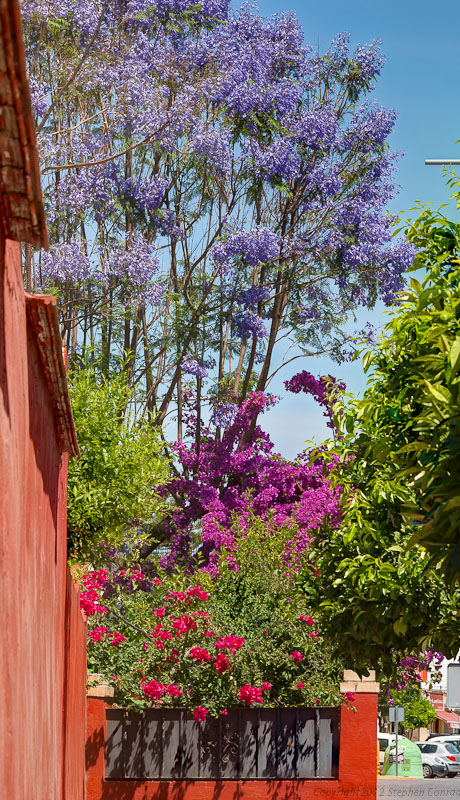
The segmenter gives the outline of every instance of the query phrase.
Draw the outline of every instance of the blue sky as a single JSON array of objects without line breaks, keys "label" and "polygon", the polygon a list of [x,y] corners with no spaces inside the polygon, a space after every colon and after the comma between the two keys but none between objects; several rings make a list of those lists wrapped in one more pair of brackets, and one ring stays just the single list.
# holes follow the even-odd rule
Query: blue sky
[{"label": "blue sky", "polygon": [[[306,41],[324,53],[336,33],[350,31],[353,46],[379,37],[387,62],[372,96],[381,103],[398,111],[398,119],[391,140],[392,150],[406,153],[400,162],[397,180],[402,188],[390,207],[391,212],[409,211],[416,200],[433,203],[437,206],[445,202],[448,195],[441,167],[424,166],[425,158],[460,157],[460,108],[459,96],[460,30],[460,2],[452,0],[441,0],[435,3],[424,0],[387,0],[370,3],[363,0],[325,0],[315,3],[296,0],[297,5],[283,3],[278,0],[259,0],[260,13],[267,16],[289,10],[295,11],[304,30]],[[305,440],[323,441],[327,433],[321,410],[305,396],[286,395],[281,382],[295,371],[293,365],[285,368],[272,390],[283,396],[282,400],[261,422],[270,433],[277,450],[287,457],[292,457],[304,447]],[[364,389],[365,379],[360,365],[356,363],[338,366],[325,359],[302,359],[296,363],[316,374],[331,373],[345,380],[349,389],[357,393]],[[362,314],[359,321],[360,328],[367,319],[380,326],[385,322],[380,305],[375,311]],[[453,207],[449,211],[450,217],[457,214]]]}]

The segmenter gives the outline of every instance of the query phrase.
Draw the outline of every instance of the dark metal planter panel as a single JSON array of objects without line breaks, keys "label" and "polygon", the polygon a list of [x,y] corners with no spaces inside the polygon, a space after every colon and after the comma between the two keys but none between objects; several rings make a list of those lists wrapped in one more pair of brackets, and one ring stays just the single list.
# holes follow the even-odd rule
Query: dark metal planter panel
[{"label": "dark metal planter panel", "polygon": [[339,713],[335,708],[312,709],[302,708],[246,709],[229,709],[228,715],[217,718],[210,717],[200,724],[185,709],[151,709],[140,715],[120,709],[107,709],[108,738],[106,752],[106,775],[107,779],[172,780],[186,779],[195,780],[267,779],[284,780],[338,777]]}]

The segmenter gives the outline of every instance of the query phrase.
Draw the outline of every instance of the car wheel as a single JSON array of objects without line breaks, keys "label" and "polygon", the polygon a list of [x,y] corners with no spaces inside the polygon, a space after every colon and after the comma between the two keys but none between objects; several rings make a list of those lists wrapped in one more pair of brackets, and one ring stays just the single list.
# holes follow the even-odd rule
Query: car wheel
[{"label": "car wheel", "polygon": [[423,777],[425,778],[429,778],[433,776],[433,772],[431,767],[428,764],[424,764],[423,767]]},{"label": "car wheel", "polygon": [[454,778],[456,777],[458,773],[454,772],[448,772],[448,778]]}]

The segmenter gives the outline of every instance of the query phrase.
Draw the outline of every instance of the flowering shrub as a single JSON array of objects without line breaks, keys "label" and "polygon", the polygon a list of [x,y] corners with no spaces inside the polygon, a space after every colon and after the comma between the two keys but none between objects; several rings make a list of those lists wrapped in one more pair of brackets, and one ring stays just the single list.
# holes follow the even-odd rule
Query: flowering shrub
[{"label": "flowering shrub", "polygon": [[207,714],[221,714],[234,705],[290,706],[322,703],[330,705],[342,702],[337,688],[342,664],[330,658],[330,646],[315,629],[314,618],[283,561],[286,542],[293,534],[289,526],[278,527],[254,517],[251,521],[235,519],[233,533],[237,542],[233,550],[239,568],[236,572],[228,562],[228,553],[222,550],[214,577],[203,571],[191,576],[177,570],[173,575],[162,572],[155,560],[141,568],[113,566],[86,574],[81,600],[89,615],[89,657],[91,670],[104,674],[114,687],[116,703],[142,708],[149,705],[188,707],[198,720],[204,720]]}]

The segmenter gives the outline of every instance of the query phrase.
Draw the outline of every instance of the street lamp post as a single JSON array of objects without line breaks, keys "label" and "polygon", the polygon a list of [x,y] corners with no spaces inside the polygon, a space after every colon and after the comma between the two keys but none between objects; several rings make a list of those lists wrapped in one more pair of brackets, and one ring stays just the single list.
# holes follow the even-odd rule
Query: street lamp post
[{"label": "street lamp post", "polygon": [[460,159],[425,159],[425,165],[447,166],[456,165],[460,165]]}]

